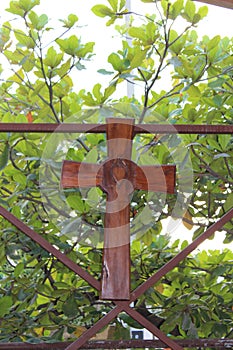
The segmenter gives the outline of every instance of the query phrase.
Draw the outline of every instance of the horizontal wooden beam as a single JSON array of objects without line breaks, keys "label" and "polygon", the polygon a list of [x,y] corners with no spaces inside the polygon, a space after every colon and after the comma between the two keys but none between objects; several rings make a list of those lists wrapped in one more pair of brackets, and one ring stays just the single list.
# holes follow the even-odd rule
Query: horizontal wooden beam
[{"label": "horizontal wooden beam", "polygon": [[[106,124],[87,124],[65,123],[64,124],[48,123],[31,124],[25,123],[0,123],[0,132],[33,133],[106,133]],[[194,124],[192,125],[186,124],[136,124],[134,128],[134,134],[174,134],[178,133],[183,134],[233,134],[233,125],[228,124],[208,125],[204,124],[202,125]]]},{"label": "horizontal wooden beam", "polygon": [[194,0],[196,1],[209,4],[212,5],[218,6],[230,9],[233,9],[233,0]]},{"label": "horizontal wooden beam", "polygon": [[[116,341],[108,340],[99,340],[97,341],[90,341],[81,347],[81,349],[121,349],[134,348],[132,349],[141,348],[153,348],[164,347],[164,343],[159,340],[114,340]],[[233,344],[233,339],[176,339],[177,344],[186,348],[201,347],[213,347],[216,349],[224,349],[224,350],[232,348]],[[65,350],[72,342],[58,342],[56,343],[41,343],[37,344],[21,343],[0,343],[0,350],[61,350]]]}]

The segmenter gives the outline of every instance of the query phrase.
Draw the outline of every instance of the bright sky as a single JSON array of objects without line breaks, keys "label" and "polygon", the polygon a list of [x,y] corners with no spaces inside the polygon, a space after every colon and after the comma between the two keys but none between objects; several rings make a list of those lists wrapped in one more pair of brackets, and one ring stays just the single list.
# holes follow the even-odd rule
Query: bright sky
[{"label": "bright sky", "polygon": [[[95,71],[101,68],[109,69],[113,68],[107,62],[107,58],[110,53],[121,48],[120,39],[114,31],[113,33],[113,27],[105,27],[106,19],[97,17],[92,13],[91,8],[97,4],[108,4],[107,0],[64,0],[40,0],[40,6],[35,8],[38,14],[46,13],[52,19],[63,19],[71,13],[75,13],[79,18],[79,27],[75,34],[82,37],[83,42],[91,41],[95,41],[95,52],[96,56],[93,59],[95,63],[91,62],[86,64],[87,70],[79,72],[75,84],[77,90],[84,88],[91,90],[94,83],[99,82],[107,85],[111,77],[105,77]],[[198,30],[200,36],[208,34],[211,37],[219,34],[222,36],[231,36],[229,29],[232,25],[232,17],[233,11],[231,10],[209,5],[209,13],[208,18],[202,21],[198,26]],[[144,4],[139,0],[128,0],[131,4],[131,10],[138,13],[153,13],[155,4]],[[4,21],[9,17],[12,18],[13,14],[4,13],[4,9],[8,7],[10,0],[0,0],[0,23]],[[121,85],[121,96],[126,94],[126,86]],[[206,5],[195,1],[197,7]],[[59,22],[53,20],[52,22],[56,27]],[[123,20],[115,22],[121,24]],[[122,91],[125,88],[125,92]]]},{"label": "bright sky", "polygon": [[[83,42],[90,41],[95,41],[95,64],[87,64],[87,69],[78,74],[78,81],[75,82],[78,90],[82,88],[89,90],[93,87],[93,82],[102,82],[106,87],[109,79],[104,83],[103,77],[95,71],[101,68],[112,68],[107,66],[107,58],[110,53],[121,48],[120,40],[111,29],[111,27],[105,27],[106,20],[95,16],[91,11],[92,7],[97,4],[107,4],[107,0],[91,0],[87,1],[83,0],[41,0],[41,6],[36,8],[38,14],[46,13],[52,19],[64,19],[69,13],[75,13],[79,18],[79,27],[75,35],[83,37]],[[212,37],[218,34],[222,36],[232,36],[232,19],[233,11],[231,10],[209,5],[209,11],[208,18],[202,21],[198,26],[198,32],[200,36],[207,35]],[[131,0],[131,10],[140,13],[152,13],[155,4],[144,4],[139,0]],[[0,24],[8,18],[15,15],[4,13],[4,9],[8,7],[10,0],[0,0]],[[219,239],[222,233],[216,233],[216,238],[214,240],[205,242],[201,247],[205,249],[215,249],[220,246]],[[186,239],[191,240],[192,234],[190,231],[184,231],[181,223],[175,235],[179,235],[178,231],[185,232]],[[125,95],[127,90],[125,85],[125,92],[122,91],[123,85],[121,88],[121,95]],[[205,5],[196,1],[197,8]],[[53,21],[54,26],[59,22]],[[233,248],[233,244],[230,246]]]}]

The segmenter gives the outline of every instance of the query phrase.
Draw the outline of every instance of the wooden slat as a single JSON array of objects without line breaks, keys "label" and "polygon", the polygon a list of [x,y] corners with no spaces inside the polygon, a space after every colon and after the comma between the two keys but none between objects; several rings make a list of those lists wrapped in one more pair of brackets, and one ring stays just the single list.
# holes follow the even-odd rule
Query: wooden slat
[{"label": "wooden slat", "polygon": [[[160,340],[110,340],[102,339],[104,340],[89,341],[80,347],[80,349],[111,349],[123,349],[154,348],[162,348],[166,345]],[[221,349],[228,350],[233,348],[233,339],[222,339],[211,338],[205,339],[175,339],[176,343],[185,348],[198,348],[209,347],[221,350]],[[0,350],[66,350],[71,343],[72,342],[67,341],[65,342],[47,343],[43,342],[38,344],[22,343],[23,342],[0,343]]]},{"label": "wooden slat", "polygon": [[233,0],[194,0],[196,1],[209,4],[212,5],[218,6],[230,9],[233,9]]},{"label": "wooden slat", "polygon": [[[35,133],[99,133],[106,133],[106,124],[88,124],[66,123],[62,124],[48,123],[37,123],[33,124],[23,123],[0,123],[0,132],[11,132],[22,133],[26,132]],[[203,125],[195,124],[191,125],[187,124],[186,125],[182,124],[138,124],[135,125],[134,134],[163,134],[178,134],[176,133],[185,134],[233,134],[233,125],[227,124],[210,125],[202,124]]]}]

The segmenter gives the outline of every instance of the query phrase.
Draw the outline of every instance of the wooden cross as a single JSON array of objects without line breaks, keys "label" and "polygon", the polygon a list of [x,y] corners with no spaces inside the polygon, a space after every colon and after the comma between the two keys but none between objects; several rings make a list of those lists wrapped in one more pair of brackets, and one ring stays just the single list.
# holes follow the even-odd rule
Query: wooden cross
[{"label": "wooden cross", "polygon": [[104,241],[101,284],[101,299],[112,300],[130,300],[130,196],[134,190],[138,189],[159,192],[174,193],[175,183],[175,165],[149,166],[138,166],[131,160],[132,146],[132,142],[134,135],[134,119],[107,118],[107,126],[106,124],[108,159],[101,164],[82,163],[71,161],[64,161],[63,164],[61,178],[61,188],[99,187],[105,192],[107,196],[105,217],[104,222]]}]

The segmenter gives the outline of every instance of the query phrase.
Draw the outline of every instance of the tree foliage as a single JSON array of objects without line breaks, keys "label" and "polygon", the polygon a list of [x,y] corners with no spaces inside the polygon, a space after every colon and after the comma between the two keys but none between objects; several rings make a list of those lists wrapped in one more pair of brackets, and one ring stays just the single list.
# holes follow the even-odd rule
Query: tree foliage
[{"label": "tree foliage", "polygon": [[[198,124],[232,124],[232,76],[232,39],[220,36],[199,38],[195,30],[197,25],[207,14],[207,6],[197,8],[191,0],[162,1],[150,0],[143,3],[154,3],[154,13],[147,15],[129,13],[124,0],[108,0],[107,4],[96,4],[92,9],[95,15],[107,20],[106,26],[115,26],[116,32],[122,37],[121,46],[109,55],[99,72],[110,79],[105,86],[93,81],[93,91],[76,91],[72,76],[84,69],[87,61],[94,60],[94,42],[85,42],[77,35],[78,13],[61,20],[64,31],[57,37],[45,13],[40,13],[39,0],[12,0],[7,10],[18,21],[2,23],[0,30],[0,53],[13,73],[6,77],[3,70],[0,88],[0,122],[33,123],[60,123],[67,122],[104,123],[106,116],[132,117],[139,123]],[[28,133],[0,133],[0,204],[95,276],[100,278],[101,266],[104,195],[99,189],[92,189],[84,193],[76,189],[63,192],[59,191],[60,162],[65,158],[80,161],[98,162],[106,157],[105,136],[101,134],[69,135],[60,137]],[[233,181],[232,152],[232,137],[227,135],[141,135],[135,138],[133,156],[139,164],[168,164],[177,163],[179,191],[174,195],[167,195],[165,205],[163,196],[148,197],[143,191],[135,192],[132,199],[131,213],[132,239],[132,289],[145,280],[187,244],[185,240],[171,242],[164,228],[172,216],[174,225],[181,220],[186,228],[193,229],[194,239],[231,208],[233,197],[231,189]],[[95,290],[1,217],[0,254],[1,267],[0,278],[0,341],[52,341],[76,338],[112,307],[111,302],[100,301]],[[166,333],[183,337],[221,337],[232,336],[232,252],[226,246],[224,250],[200,251],[187,258],[135,303],[137,310],[150,319]],[[115,321],[115,337],[120,337],[127,326],[139,326],[123,313]],[[131,98],[122,95],[120,91],[122,84],[127,81],[135,85],[140,93]],[[226,244],[231,242],[233,237],[231,220],[222,229]],[[160,90],[161,79],[168,79],[167,90]],[[123,18],[130,15],[130,21],[126,24]],[[181,26],[176,24],[182,19]]]}]

